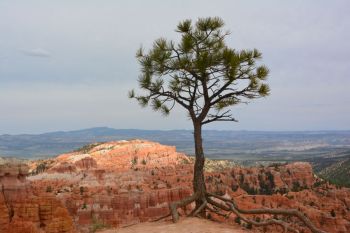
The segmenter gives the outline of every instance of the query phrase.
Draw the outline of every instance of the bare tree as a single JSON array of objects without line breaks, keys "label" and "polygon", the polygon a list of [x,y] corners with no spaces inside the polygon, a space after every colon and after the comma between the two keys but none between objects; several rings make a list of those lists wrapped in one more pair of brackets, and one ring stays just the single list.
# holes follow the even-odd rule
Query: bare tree
[{"label": "bare tree", "polygon": [[[144,107],[150,104],[154,110],[162,113],[167,116],[176,105],[183,107],[192,121],[194,129],[195,159],[193,182],[193,195],[183,200],[170,204],[171,214],[175,223],[178,219],[177,208],[196,202],[196,206],[191,214],[204,216],[206,211],[213,211],[219,214],[218,208],[225,211],[234,212],[240,215],[245,212],[237,208],[233,201],[225,199],[225,205],[214,200],[223,198],[207,192],[203,172],[205,159],[202,140],[202,126],[213,122],[224,121],[236,122],[229,108],[240,103],[246,103],[250,100],[267,96],[269,92],[269,88],[265,81],[269,72],[266,66],[257,64],[263,55],[256,49],[239,51],[226,46],[225,39],[230,33],[222,30],[224,23],[222,19],[216,18],[201,18],[194,24],[189,20],[185,20],[179,23],[176,31],[181,34],[181,41],[177,43],[162,38],[155,41],[152,49],[145,53],[143,49],[139,49],[136,56],[141,66],[141,74],[138,81],[142,94],[136,95],[133,89],[129,93],[129,97],[134,98]],[[323,232],[316,229],[310,221],[306,221],[304,216],[294,210],[279,210],[278,214],[294,215],[300,219],[316,232]],[[270,213],[274,214],[276,210],[264,210],[254,210],[259,214]],[[264,222],[257,223],[246,218],[241,219],[256,225],[264,225]],[[270,220],[267,224],[282,224],[276,220]],[[288,226],[284,222],[283,227]]]}]

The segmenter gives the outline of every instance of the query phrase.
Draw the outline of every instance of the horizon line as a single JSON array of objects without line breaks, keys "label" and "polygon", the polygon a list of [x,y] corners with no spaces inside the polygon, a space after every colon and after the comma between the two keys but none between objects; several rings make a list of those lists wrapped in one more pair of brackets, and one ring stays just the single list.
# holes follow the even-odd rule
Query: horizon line
[{"label": "horizon line", "polygon": [[[106,126],[102,126],[100,127],[93,127],[77,129],[65,130],[58,130],[41,132],[33,133],[4,133],[0,134],[0,136],[10,136],[31,135],[38,135],[56,133],[66,133],[82,131],[93,130],[101,129],[112,130],[123,130],[128,131],[126,130],[135,131],[159,131],[163,132],[178,131],[193,131],[193,129],[183,129],[185,128],[179,129],[151,129],[129,128],[115,128]],[[340,129],[331,129],[325,130],[327,129],[309,130],[248,130],[242,129],[238,130],[216,129],[204,129],[201,131],[209,131],[230,132],[246,132],[279,133],[301,133],[322,132],[346,132],[350,131],[350,129],[338,130]]]}]

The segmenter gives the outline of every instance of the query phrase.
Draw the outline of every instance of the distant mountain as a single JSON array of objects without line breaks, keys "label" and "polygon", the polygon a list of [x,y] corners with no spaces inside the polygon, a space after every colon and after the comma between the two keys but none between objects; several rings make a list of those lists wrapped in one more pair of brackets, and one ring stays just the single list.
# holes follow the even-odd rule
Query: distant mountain
[{"label": "distant mountain", "polygon": [[[290,132],[248,131],[231,131],[203,130],[203,136],[205,149],[207,157],[218,158],[249,160],[259,160],[286,161],[301,160],[321,156],[325,156],[335,151],[339,152],[350,149],[350,131],[312,131]],[[163,144],[172,145],[176,146],[179,151],[189,154],[193,154],[193,135],[191,130],[172,130],[168,131],[156,130],[116,129],[104,127],[86,129],[71,131],[62,131],[39,134],[0,135],[0,156],[30,158],[49,157],[76,149],[90,143],[137,138],[150,140],[159,142]]]},{"label": "distant mountain", "polygon": [[[203,137],[206,156],[213,159],[228,159],[245,166],[256,166],[260,164],[282,163],[296,161],[306,161],[311,163],[315,172],[322,177],[336,184],[344,185],[350,187],[350,131],[314,131],[292,132],[230,131],[204,130]],[[178,151],[183,152],[189,155],[194,155],[193,135],[191,130],[172,130],[168,131],[156,130],[116,129],[104,127],[93,128],[73,131],[63,131],[40,134],[0,135],[0,164],[12,161],[18,161],[14,157],[30,159],[35,158],[43,158],[50,157],[77,149],[91,143],[112,141],[116,140],[143,139],[160,142],[162,144],[176,146]]]}]

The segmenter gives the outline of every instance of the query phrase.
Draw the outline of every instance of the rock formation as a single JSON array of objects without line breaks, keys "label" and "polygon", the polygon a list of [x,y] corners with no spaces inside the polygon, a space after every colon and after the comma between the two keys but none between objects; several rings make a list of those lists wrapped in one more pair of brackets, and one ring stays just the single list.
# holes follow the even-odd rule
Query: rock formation
[{"label": "rock formation", "polygon": [[21,164],[5,164],[0,166],[0,183],[1,187],[0,200],[0,232],[13,233],[39,233],[43,232],[50,233],[71,233],[76,232],[73,226],[73,222],[67,210],[54,195],[35,195],[31,186],[26,180],[26,176],[28,175],[28,166]]},{"label": "rock formation", "polygon": [[[0,182],[4,185],[5,195],[0,196],[0,227],[17,226],[12,229],[36,229],[48,232],[69,232],[74,230],[72,224],[81,232],[90,232],[107,227],[119,227],[159,218],[169,213],[168,206],[169,202],[176,201],[192,194],[192,179],[193,167],[192,160],[183,154],[176,152],[175,147],[161,145],[153,142],[137,140],[102,143],[85,147],[74,152],[61,155],[53,159],[48,160],[34,161],[29,164],[30,170],[29,183],[24,180],[25,173],[23,168],[18,168],[11,176],[2,171],[0,175]],[[212,170],[206,173],[207,188],[212,192],[222,195],[234,197],[241,208],[273,207],[278,208],[297,208],[305,212],[318,227],[333,233],[350,232],[350,193],[348,189],[338,189],[321,181],[313,175],[311,166],[307,163],[293,163],[291,164],[246,168],[239,167],[225,168],[220,163],[221,170]],[[236,224],[234,215],[226,220],[219,216],[212,215],[207,217],[232,224]],[[10,201],[8,193],[13,189],[18,190],[19,196]],[[273,232],[281,232],[277,227],[264,229]],[[305,232],[309,231],[296,222],[296,227]],[[12,177],[16,182],[7,182],[8,177]],[[24,202],[22,194],[27,197]],[[10,209],[7,203],[12,203]],[[183,212],[189,212],[189,208]]]},{"label": "rock formation", "polygon": [[[157,218],[168,213],[168,203],[185,197],[191,194],[191,184],[192,168],[189,158],[183,154],[176,152],[175,147],[166,146],[152,142],[137,140],[131,141],[122,141],[105,143],[92,148],[88,151],[83,150],[61,155],[50,161],[41,161],[31,165],[34,175],[29,178],[36,192],[48,192],[53,194],[60,200],[64,202],[66,207],[75,218],[75,223],[80,226],[81,231],[88,232],[99,226],[121,226]],[[45,167],[39,173],[37,167]]]}]

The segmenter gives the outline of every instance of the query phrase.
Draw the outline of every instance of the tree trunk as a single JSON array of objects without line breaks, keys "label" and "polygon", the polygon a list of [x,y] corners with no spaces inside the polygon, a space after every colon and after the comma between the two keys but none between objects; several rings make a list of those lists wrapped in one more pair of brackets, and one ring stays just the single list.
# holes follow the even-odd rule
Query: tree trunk
[{"label": "tree trunk", "polygon": [[[194,193],[198,193],[199,197],[196,201],[196,209],[200,207],[205,199],[206,191],[205,181],[204,176],[204,165],[205,159],[203,150],[202,139],[202,126],[200,123],[194,122],[194,132],[195,154],[195,159],[194,170],[193,185]],[[204,215],[204,210],[199,214]]]}]

